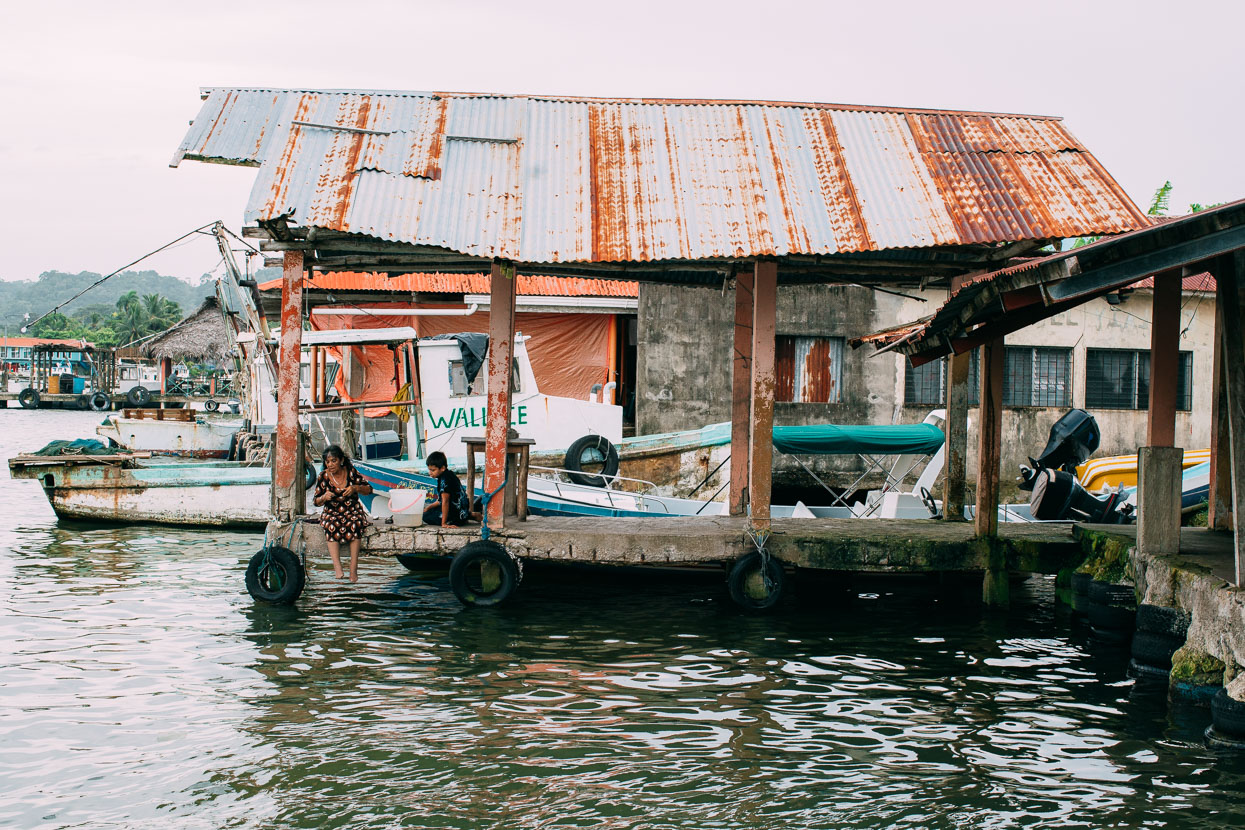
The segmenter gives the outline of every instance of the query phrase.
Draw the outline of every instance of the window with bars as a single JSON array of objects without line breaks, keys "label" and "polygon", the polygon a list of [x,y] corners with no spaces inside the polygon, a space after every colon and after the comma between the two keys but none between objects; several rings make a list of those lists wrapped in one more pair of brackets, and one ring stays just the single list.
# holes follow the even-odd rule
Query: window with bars
[{"label": "window with bars", "polygon": [[842,369],[844,339],[840,337],[811,337],[780,335],[776,337],[775,388],[775,400],[781,402],[837,403],[841,401]]},{"label": "window with bars", "polygon": [[[1150,352],[1145,350],[1086,349],[1086,408],[1148,410],[1150,376]],[[1192,352],[1180,351],[1177,367],[1177,410],[1191,411],[1192,387]]]},{"label": "window with bars", "polygon": [[[913,368],[909,363],[906,368],[904,404],[941,406],[945,404],[949,365],[947,357]],[[969,406],[978,405],[979,393],[979,350],[975,349],[970,354],[969,385]]]},{"label": "window with bars", "polygon": [[1071,405],[1071,349],[1021,346],[1005,347],[1003,402],[1004,406],[1039,406],[1066,407]]}]

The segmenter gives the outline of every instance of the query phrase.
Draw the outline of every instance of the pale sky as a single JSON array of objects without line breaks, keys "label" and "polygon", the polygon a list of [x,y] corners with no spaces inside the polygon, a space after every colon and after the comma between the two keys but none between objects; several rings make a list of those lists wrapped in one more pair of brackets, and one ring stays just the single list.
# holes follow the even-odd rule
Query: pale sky
[{"label": "pale sky", "polygon": [[[191,229],[218,218],[237,231],[256,170],[185,161],[175,170],[167,165],[199,106],[199,87],[229,85],[553,94],[600,97],[674,97],[788,100],[1059,115],[1143,209],[1164,179],[1174,182],[1172,209],[1245,197],[1245,169],[1240,148],[1245,131],[1245,52],[1240,45],[1245,3],[1238,0],[1091,0],[1031,2],[936,0],[830,2],[633,0],[612,3],[477,0],[389,2],[95,2],[5,2],[0,40],[0,87],[5,93],[0,145],[3,180],[0,225],[5,250],[0,279],[32,279],[45,270],[108,272]],[[161,255],[140,266],[193,280],[217,264],[215,248],[204,239]]]}]

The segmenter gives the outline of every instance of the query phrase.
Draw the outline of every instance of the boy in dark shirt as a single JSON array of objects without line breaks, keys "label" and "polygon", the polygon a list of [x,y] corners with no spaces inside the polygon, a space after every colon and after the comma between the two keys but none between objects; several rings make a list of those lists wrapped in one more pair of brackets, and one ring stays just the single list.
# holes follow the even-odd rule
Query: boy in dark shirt
[{"label": "boy in dark shirt", "polygon": [[425,524],[437,526],[459,526],[465,524],[469,516],[469,503],[460,480],[453,472],[448,469],[446,456],[443,452],[435,451],[428,455],[426,461],[430,475],[436,479],[437,483],[434,503],[425,510],[423,520]]}]

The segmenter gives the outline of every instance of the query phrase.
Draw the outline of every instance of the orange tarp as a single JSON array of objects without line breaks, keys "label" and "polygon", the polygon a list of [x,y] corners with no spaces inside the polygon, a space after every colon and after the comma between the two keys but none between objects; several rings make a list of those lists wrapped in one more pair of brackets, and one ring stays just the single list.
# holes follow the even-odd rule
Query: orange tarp
[{"label": "orange tarp", "polygon": [[[526,343],[538,387],[543,394],[585,399],[594,384],[607,382],[610,348],[610,314],[532,313],[516,312],[516,331],[531,338]],[[423,337],[462,332],[487,332],[489,316],[483,311],[467,316],[407,316],[382,314],[352,315],[315,314],[311,317],[313,329],[363,329],[411,326]],[[355,399],[346,394],[344,371],[338,373],[335,387],[344,400],[389,400],[397,390],[392,351],[386,346],[351,347],[364,370],[362,393]],[[410,308],[462,308],[462,305],[414,304]],[[361,305],[357,308],[394,307],[393,302]],[[371,417],[383,415],[388,409],[377,408],[364,413]],[[329,350],[341,361],[340,349]]]}]

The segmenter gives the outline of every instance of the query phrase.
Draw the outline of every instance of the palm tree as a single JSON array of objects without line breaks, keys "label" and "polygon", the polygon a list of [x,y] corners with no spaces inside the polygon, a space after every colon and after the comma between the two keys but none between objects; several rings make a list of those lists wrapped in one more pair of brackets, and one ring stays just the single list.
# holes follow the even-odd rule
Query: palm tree
[{"label": "palm tree", "polygon": [[142,301],[147,313],[150,318],[159,318],[163,303],[163,298],[157,293],[143,295]]},{"label": "palm tree", "polygon": [[116,308],[120,313],[132,306],[139,305],[140,301],[139,296],[137,291],[131,290],[122,295],[118,299],[116,303]]}]

